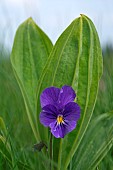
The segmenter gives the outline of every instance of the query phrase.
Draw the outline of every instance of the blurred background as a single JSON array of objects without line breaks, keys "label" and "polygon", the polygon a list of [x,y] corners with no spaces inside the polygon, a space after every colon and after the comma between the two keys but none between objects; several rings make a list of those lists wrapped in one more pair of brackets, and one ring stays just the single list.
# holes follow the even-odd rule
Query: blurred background
[{"label": "blurred background", "polygon": [[85,0],[87,1],[79,0],[47,0],[0,0],[0,24],[1,22],[0,29],[0,41],[3,41],[8,48],[11,48],[16,30],[19,25],[25,20],[29,17],[32,17],[35,21],[49,36],[51,40],[52,40],[54,44],[55,42],[59,36],[63,31],[72,21],[73,20],[81,14],[85,14],[90,17],[93,21],[98,31],[101,43],[104,45],[107,43],[113,43],[113,36],[112,32],[113,28],[113,9],[112,11],[113,0],[97,0],[99,1],[92,0]]},{"label": "blurred background", "polygon": [[[97,0],[99,1],[91,0],[85,0],[87,1],[79,0],[0,0],[0,116],[2,116],[8,129],[9,136],[12,140],[12,144],[16,155],[16,159],[25,159],[27,164],[27,159],[23,158],[22,155],[24,151],[28,150],[32,147],[34,139],[31,140],[31,129],[28,121],[26,115],[22,97],[20,91],[13,74],[9,58],[11,50],[13,43],[15,33],[19,25],[25,20],[29,17],[32,17],[35,21],[43,30],[49,36],[53,43],[55,43],[57,39],[67,26],[77,17],[81,14],[84,14],[91,18],[95,25],[98,32],[103,52],[104,66],[104,70],[103,75],[100,82],[99,92],[97,100],[96,107],[94,112],[94,116],[104,113],[108,111],[113,110],[113,6],[113,0]],[[113,148],[105,158],[99,166],[103,169],[108,170],[113,170]],[[3,158],[0,152],[0,170],[4,169],[8,169],[7,161]],[[30,161],[31,159],[30,165],[34,166],[34,162],[32,162],[32,155]]]}]

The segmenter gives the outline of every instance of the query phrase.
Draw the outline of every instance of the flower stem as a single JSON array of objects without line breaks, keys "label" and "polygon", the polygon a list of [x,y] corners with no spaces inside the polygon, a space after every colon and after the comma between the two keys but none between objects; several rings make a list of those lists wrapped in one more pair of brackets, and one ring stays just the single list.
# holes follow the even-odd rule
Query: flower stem
[{"label": "flower stem", "polygon": [[61,168],[61,161],[62,151],[62,147],[63,139],[61,139],[60,142],[59,150],[58,159],[58,170],[62,169]]},{"label": "flower stem", "polygon": [[53,138],[52,133],[50,133],[50,170],[52,170],[52,160],[53,154],[52,151],[53,153],[52,146],[52,136]]}]

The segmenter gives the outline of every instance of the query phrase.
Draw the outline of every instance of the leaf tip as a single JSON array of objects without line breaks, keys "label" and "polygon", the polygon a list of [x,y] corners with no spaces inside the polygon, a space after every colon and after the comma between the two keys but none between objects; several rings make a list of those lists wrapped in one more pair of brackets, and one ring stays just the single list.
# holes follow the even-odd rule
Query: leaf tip
[{"label": "leaf tip", "polygon": [[86,15],[82,14],[79,15],[84,18],[88,18]]},{"label": "leaf tip", "polygon": [[34,22],[32,17],[30,17],[25,21],[29,23]]}]

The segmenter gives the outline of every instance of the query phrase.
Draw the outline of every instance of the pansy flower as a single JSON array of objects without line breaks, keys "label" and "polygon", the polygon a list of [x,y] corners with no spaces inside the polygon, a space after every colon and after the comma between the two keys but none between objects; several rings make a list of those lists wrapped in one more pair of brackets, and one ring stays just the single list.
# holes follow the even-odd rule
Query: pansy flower
[{"label": "pansy flower", "polygon": [[76,103],[74,101],[76,95],[72,87],[66,85],[61,88],[62,89],[55,87],[50,87],[45,89],[42,93],[40,97],[42,111],[40,114],[40,122],[46,127],[50,127],[51,131],[52,134],[57,138],[64,138],[65,135],[75,129],[77,122],[80,117],[80,106]]}]

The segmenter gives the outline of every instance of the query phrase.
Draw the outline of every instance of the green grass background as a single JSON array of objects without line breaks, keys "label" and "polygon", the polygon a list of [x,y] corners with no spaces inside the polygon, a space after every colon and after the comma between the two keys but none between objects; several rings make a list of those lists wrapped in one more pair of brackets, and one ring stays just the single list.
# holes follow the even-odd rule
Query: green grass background
[{"label": "green grass background", "polygon": [[[22,96],[20,90],[16,81],[12,70],[9,55],[10,57],[10,52],[8,52],[7,48],[6,50],[2,44],[0,46],[0,115],[3,119],[6,125],[7,129],[7,140],[11,139],[10,140],[11,146],[11,151],[13,155],[14,160],[13,161],[13,169],[18,169],[16,165],[19,164],[20,169],[30,169],[35,170],[40,169],[38,162],[38,157],[41,157],[41,153],[37,155],[37,153],[33,151],[33,146],[35,142],[36,142],[27,118],[26,112]],[[100,84],[98,96],[96,106],[94,112],[93,117],[95,117],[100,114],[104,113],[108,111],[113,110],[113,49],[112,45],[107,45],[103,47],[103,52],[104,66],[103,75],[101,79]],[[97,169],[102,170],[113,170],[113,147],[110,151],[97,168]],[[4,155],[0,153],[0,170],[7,170],[12,169],[10,164],[7,160],[7,158],[3,156]],[[5,147],[3,151],[5,154]],[[0,132],[1,135],[3,133],[1,132]],[[44,160],[44,158],[41,159]]]}]

